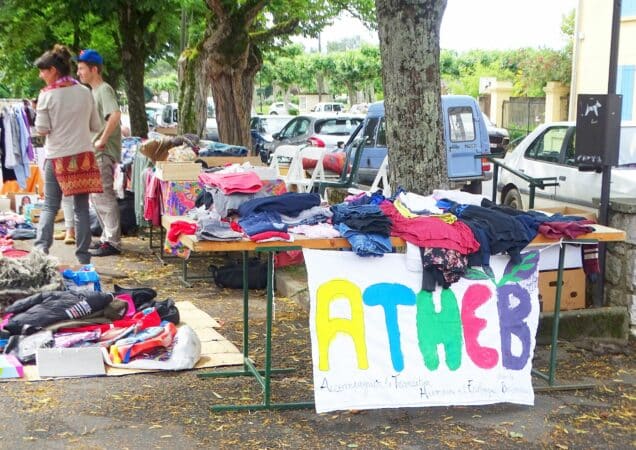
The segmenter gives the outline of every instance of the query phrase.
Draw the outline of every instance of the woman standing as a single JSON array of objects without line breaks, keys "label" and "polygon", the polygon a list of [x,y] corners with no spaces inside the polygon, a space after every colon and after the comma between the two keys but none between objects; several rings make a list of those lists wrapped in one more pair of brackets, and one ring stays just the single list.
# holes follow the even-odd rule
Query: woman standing
[{"label": "woman standing", "polygon": [[89,248],[91,241],[89,218],[89,194],[102,192],[101,177],[93,152],[92,135],[100,129],[100,121],[90,91],[70,76],[72,69],[71,54],[67,47],[56,44],[53,49],[46,52],[36,60],[35,64],[39,71],[39,77],[47,84],[39,93],[35,126],[38,133],[46,136],[45,151],[44,182],[45,199],[34,247],[47,254],[53,242],[54,220],[61,203],[62,195],[73,197],[75,217],[76,256],[80,264],[88,264],[90,260]]}]

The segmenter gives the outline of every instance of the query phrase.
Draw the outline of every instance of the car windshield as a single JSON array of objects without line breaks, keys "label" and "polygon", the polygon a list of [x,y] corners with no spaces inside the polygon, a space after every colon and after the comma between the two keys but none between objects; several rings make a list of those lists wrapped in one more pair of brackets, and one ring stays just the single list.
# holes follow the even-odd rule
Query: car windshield
[{"label": "car windshield", "polygon": [[261,127],[266,133],[271,134],[275,133],[279,131],[289,122],[290,118],[288,117],[279,117],[272,116],[268,117],[264,117],[260,119]]},{"label": "car windshield", "polygon": [[347,135],[351,134],[362,120],[359,118],[334,118],[332,119],[318,121],[315,126],[316,133],[328,135]]},{"label": "car windshield", "polygon": [[631,126],[629,127],[622,127],[621,137],[620,140],[619,157],[618,166],[636,166],[636,126]]}]

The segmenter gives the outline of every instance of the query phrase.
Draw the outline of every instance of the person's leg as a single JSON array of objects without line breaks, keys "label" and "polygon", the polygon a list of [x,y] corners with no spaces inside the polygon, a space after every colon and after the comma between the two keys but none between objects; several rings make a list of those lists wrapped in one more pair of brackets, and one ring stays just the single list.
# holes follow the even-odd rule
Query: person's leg
[{"label": "person's leg", "polygon": [[121,250],[121,237],[119,207],[114,187],[114,175],[115,163],[113,159],[102,154],[97,160],[100,170],[103,188],[103,193],[91,195],[91,199],[103,230],[101,240],[108,243],[117,250]]},{"label": "person's leg", "polygon": [[44,175],[44,188],[45,196],[44,203],[39,220],[36,240],[33,246],[47,254],[53,242],[54,221],[61,204],[62,192],[54,173],[52,161],[48,160],[45,162]]},{"label": "person's leg", "polygon": [[74,201],[72,196],[63,196],[62,201],[62,207],[64,215],[65,227],[65,236],[64,240],[66,244],[70,245],[75,244],[75,222],[74,205]]},{"label": "person's leg", "polygon": [[89,251],[92,236],[90,230],[89,207],[89,194],[73,195],[73,203],[75,214],[75,221],[76,225],[75,229],[76,245],[76,249],[75,254],[80,264],[86,264],[90,263],[91,255]]},{"label": "person's leg", "polygon": [[[63,211],[64,219],[64,230],[56,232],[54,235],[54,240],[65,240],[65,243],[69,244],[74,244],[74,216],[73,209],[72,198],[65,196],[62,197],[61,206]],[[72,236],[72,242],[67,242],[69,236]]]}]

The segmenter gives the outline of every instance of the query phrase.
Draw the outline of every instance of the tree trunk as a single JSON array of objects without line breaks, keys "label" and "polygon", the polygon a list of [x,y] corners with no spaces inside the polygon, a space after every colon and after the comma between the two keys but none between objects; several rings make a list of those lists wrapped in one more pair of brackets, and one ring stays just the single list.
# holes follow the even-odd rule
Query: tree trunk
[{"label": "tree trunk", "polygon": [[146,138],[148,131],[147,118],[145,110],[144,84],[144,57],[124,57],[127,51],[125,47],[122,50],[123,73],[126,81],[125,88],[129,104],[129,111],[131,130],[131,135]]},{"label": "tree trunk", "polygon": [[446,0],[376,0],[387,126],[387,144],[389,148],[390,183],[394,191],[398,185],[409,191],[430,195],[433,189],[448,187],[448,182],[445,151],[443,144],[443,130],[441,112],[441,93],[439,69],[439,32],[442,18],[446,5]]},{"label": "tree trunk", "polygon": [[322,102],[322,95],[324,91],[324,75],[321,73],[317,73],[316,77],[318,93],[318,102]]},{"label": "tree trunk", "polygon": [[208,90],[207,79],[205,75],[205,59],[200,51],[195,49],[186,49],[179,59],[178,64],[180,93],[179,98],[179,111],[178,134],[191,133],[203,137],[206,129],[207,109],[207,94]]},{"label": "tree trunk", "polygon": [[129,112],[132,136],[147,137],[148,131],[147,119],[145,109],[144,80],[146,52],[143,40],[143,30],[139,30],[138,24],[139,18],[135,10],[131,7],[119,9],[119,31],[121,38],[121,48],[122,70],[125,81],[125,89],[129,104]]},{"label": "tree trunk", "polygon": [[346,86],[348,91],[348,94],[349,104],[352,105],[356,103],[357,96],[356,95],[356,90],[354,84],[349,82],[346,82]]},{"label": "tree trunk", "polygon": [[203,47],[206,55],[206,69],[216,108],[216,115],[220,141],[229,144],[251,147],[250,119],[253,94],[256,74],[262,66],[262,56],[259,50],[249,42],[246,27],[233,28],[230,20],[219,22],[214,29],[209,30],[204,39]]}]

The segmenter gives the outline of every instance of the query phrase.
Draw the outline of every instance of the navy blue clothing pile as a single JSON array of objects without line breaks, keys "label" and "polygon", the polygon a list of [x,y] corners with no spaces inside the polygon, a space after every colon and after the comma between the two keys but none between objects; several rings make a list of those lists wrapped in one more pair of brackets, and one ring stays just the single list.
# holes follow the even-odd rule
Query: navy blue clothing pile
[{"label": "navy blue clothing pile", "polygon": [[271,196],[253,199],[242,204],[238,209],[240,216],[244,218],[257,212],[271,211],[289,216],[296,217],[304,210],[320,205],[321,201],[319,194],[309,193],[285,193],[278,196]]},{"label": "navy blue clothing pile", "polygon": [[358,205],[352,205],[345,203],[341,203],[331,207],[333,214],[333,224],[343,237],[347,238],[352,247],[353,251],[360,256],[381,256],[385,253],[391,252],[392,248],[389,237],[392,224],[388,217],[380,210],[379,206],[374,204]]}]

